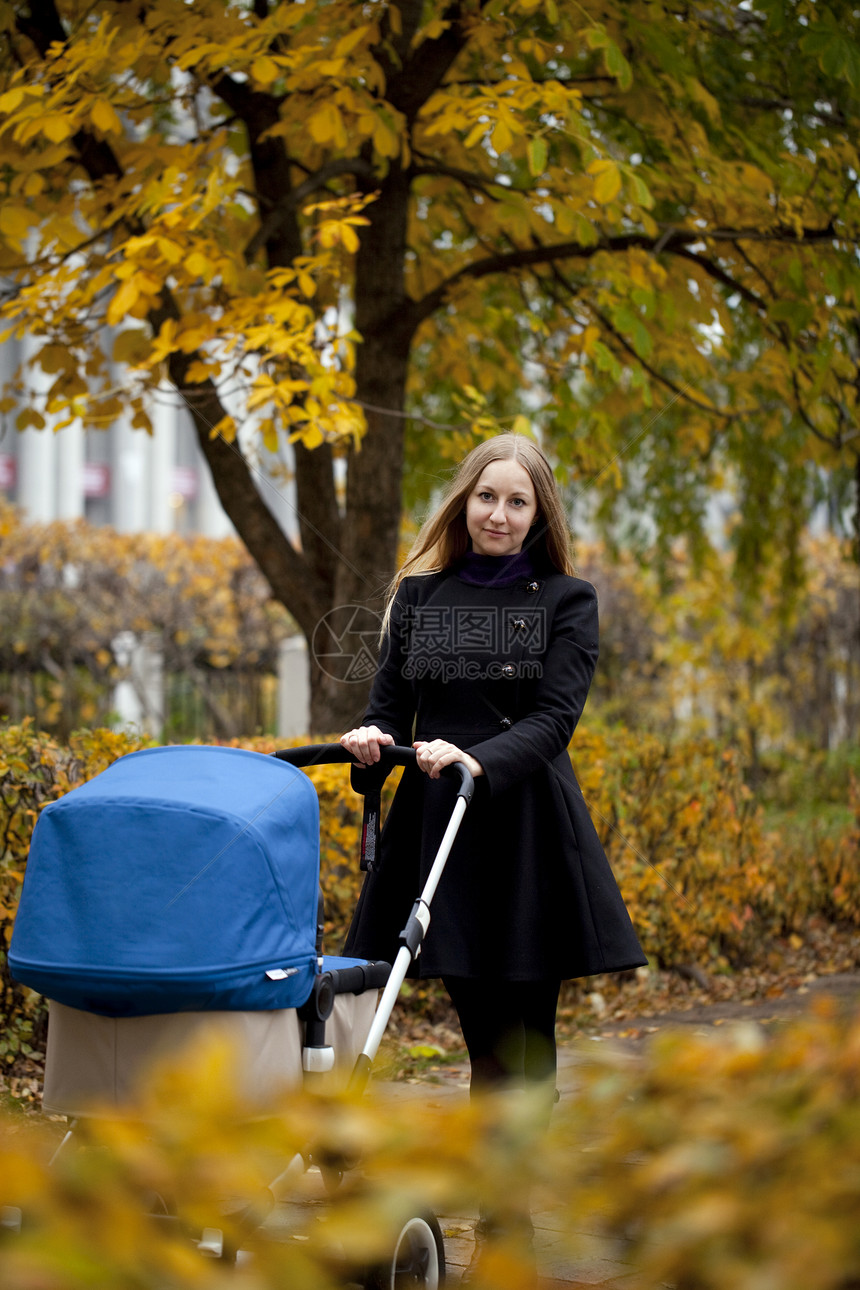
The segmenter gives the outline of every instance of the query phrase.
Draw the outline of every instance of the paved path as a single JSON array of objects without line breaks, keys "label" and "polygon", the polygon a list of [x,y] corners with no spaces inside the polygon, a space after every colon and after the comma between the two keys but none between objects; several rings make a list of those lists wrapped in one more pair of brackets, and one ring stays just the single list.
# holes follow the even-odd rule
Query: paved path
[{"label": "paved path", "polygon": [[[711,1036],[739,1021],[756,1022],[767,1032],[808,1011],[816,997],[827,996],[835,999],[840,1009],[849,1012],[860,1008],[860,974],[842,974],[812,980],[800,989],[769,1000],[699,1006],[688,1011],[641,1018],[575,1040],[560,1047],[558,1085],[562,1098],[574,1096],[577,1070],[598,1045],[619,1061],[637,1061],[653,1033],[677,1028]],[[574,1290],[578,1287],[603,1287],[607,1290],[655,1290],[644,1285],[626,1255],[626,1248],[587,1228],[571,1232],[559,1216],[551,1211],[533,1213],[538,1290]],[[387,1096],[416,1101],[429,1110],[468,1095],[468,1061],[460,1065],[444,1066],[430,1078],[384,1085]],[[457,1286],[478,1253],[474,1233],[474,1215],[447,1215],[439,1217],[445,1237],[449,1282]]]},{"label": "paved path", "polygon": [[[540,1290],[574,1290],[578,1287],[604,1287],[608,1290],[639,1290],[640,1283],[635,1270],[625,1259],[625,1251],[588,1228],[571,1232],[560,1214],[548,1210],[531,1214],[535,1230],[534,1251]],[[438,1077],[384,1085],[385,1095],[395,1099],[413,1101],[431,1113],[456,1099],[468,1097],[469,1064],[465,1060],[462,1065],[446,1066]],[[475,1214],[438,1216],[445,1240],[449,1285],[458,1286],[468,1268],[476,1263],[479,1253],[474,1234]],[[587,1057],[583,1046],[594,1046],[594,1040],[582,1039],[561,1048],[559,1055],[558,1087],[562,1098],[570,1097],[575,1089],[577,1069]],[[623,1046],[610,1041],[599,1041],[621,1060],[631,1059]],[[570,1249],[576,1250],[576,1258],[571,1258]]]}]

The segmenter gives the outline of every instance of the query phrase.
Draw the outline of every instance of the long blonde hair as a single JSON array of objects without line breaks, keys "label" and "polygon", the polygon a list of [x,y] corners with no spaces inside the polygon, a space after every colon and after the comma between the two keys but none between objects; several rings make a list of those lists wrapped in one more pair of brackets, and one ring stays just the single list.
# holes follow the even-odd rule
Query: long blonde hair
[{"label": "long blonde hair", "polygon": [[572,575],[574,570],[570,547],[571,539],[557,483],[543,451],[532,441],[515,433],[503,433],[479,444],[465,457],[448,487],[438,508],[424,523],[403,564],[389,586],[383,632],[387,629],[391,603],[402,580],[408,576],[434,573],[449,567],[471,549],[465,514],[466,503],[486,467],[497,460],[515,460],[526,470],[534,487],[537,503],[537,516],[523,549],[529,550],[536,565],[551,565],[564,574]]}]

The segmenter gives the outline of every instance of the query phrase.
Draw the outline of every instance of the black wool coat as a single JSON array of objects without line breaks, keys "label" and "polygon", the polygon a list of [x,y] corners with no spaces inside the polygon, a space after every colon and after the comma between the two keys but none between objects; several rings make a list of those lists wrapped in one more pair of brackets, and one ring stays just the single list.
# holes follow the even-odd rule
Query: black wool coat
[{"label": "black wool coat", "polygon": [[[567,747],[584,706],[598,655],[597,597],[592,585],[553,570],[524,577],[512,586],[474,586],[447,569],[441,573],[404,579],[393,602],[390,626],[364,720],[408,746],[415,739],[445,738],[472,754],[484,767],[431,906],[431,921],[416,968],[420,976],[492,977],[512,981],[562,979],[634,968],[647,963],[571,767]],[[405,768],[386,820],[374,869],[367,875],[346,942],[346,953],[393,962],[400,932],[425,881],[456,800],[456,785],[445,778],[432,780],[415,766]],[[360,792],[363,769],[353,769],[353,782]]]}]

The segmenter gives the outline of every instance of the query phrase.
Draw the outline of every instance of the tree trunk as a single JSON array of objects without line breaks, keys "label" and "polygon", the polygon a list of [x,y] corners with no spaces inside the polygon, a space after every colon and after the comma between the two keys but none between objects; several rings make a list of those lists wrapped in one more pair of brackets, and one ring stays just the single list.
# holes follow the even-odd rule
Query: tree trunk
[{"label": "tree trunk", "polygon": [[[270,585],[273,595],[289,610],[307,641],[311,700],[310,733],[316,736],[334,736],[360,723],[375,668],[385,591],[396,567],[400,521],[404,431],[403,414],[410,350],[416,322],[404,293],[403,274],[409,179],[393,167],[380,199],[368,208],[370,224],[363,232],[356,273],[356,326],[363,338],[356,360],[357,397],[365,410],[367,433],[349,453],[345,510],[339,513],[335,490],[332,453],[326,446],[310,451],[296,444],[295,463],[301,551],[292,546],[277,524],[261,496],[238,444],[211,437],[210,428],[224,415],[214,386],[198,386],[190,407],[200,443],[223,507]],[[181,391],[185,386],[186,355],[171,356],[170,377]]]},{"label": "tree trunk", "polygon": [[[311,698],[310,729],[317,734],[337,734],[361,720],[375,664],[384,593],[396,566],[401,504],[404,428],[403,414],[410,349],[420,313],[406,295],[404,275],[411,175],[392,159],[384,176],[374,171],[370,155],[356,159],[355,177],[373,199],[368,206],[355,266],[355,326],[362,338],[356,357],[357,396],[366,411],[367,431],[359,447],[350,450],[344,514],[338,507],[330,446],[309,452],[299,443],[294,455],[301,550],[291,544],[268,509],[239,446],[210,434],[226,413],[212,382],[189,384],[185,378],[193,356],[173,352],[168,361],[169,377],[188,405],[220,502],[269,584],[274,597],[288,609],[308,642]],[[279,121],[279,100],[226,73],[210,86],[247,128],[268,267],[288,265],[304,252],[292,184],[292,163],[283,139],[272,129]],[[423,9],[421,0],[402,0],[397,32],[388,30],[380,50],[392,103],[410,122],[444,78],[468,36],[459,21],[459,5],[451,6],[447,30],[415,59],[409,55]],[[17,25],[45,55],[51,42],[66,39],[55,0],[30,0],[29,15],[18,16]],[[80,160],[93,182],[122,173],[120,162],[107,142],[82,127],[73,138]],[[181,316],[168,288],[149,318],[155,335],[164,320]]]},{"label": "tree trunk", "polygon": [[[400,526],[404,431],[403,413],[411,343],[415,325],[408,307],[403,278],[409,190],[408,177],[393,165],[377,200],[366,209],[370,225],[363,230],[356,266],[356,327],[363,340],[356,357],[357,398],[363,406],[368,429],[359,446],[349,453],[345,515],[340,529],[341,543],[334,569],[331,616],[317,631],[311,659],[311,727],[318,732],[339,733],[358,724],[362,718],[378,651],[378,638],[387,587],[396,567]],[[322,647],[331,646],[333,634],[343,651],[323,658]]]}]

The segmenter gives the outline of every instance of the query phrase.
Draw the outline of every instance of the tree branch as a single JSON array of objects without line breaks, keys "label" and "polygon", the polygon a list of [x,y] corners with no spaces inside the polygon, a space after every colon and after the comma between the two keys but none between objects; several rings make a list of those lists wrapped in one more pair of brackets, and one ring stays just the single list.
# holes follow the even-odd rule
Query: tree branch
[{"label": "tree branch", "polygon": [[736,281],[726,269],[716,261],[693,251],[691,247],[706,242],[727,242],[736,244],[744,241],[783,242],[800,245],[831,239],[836,235],[829,223],[825,228],[803,228],[799,234],[788,226],[782,226],[769,233],[746,229],[687,230],[669,226],[656,239],[640,233],[605,236],[592,245],[578,242],[543,243],[506,252],[502,251],[464,265],[421,299],[413,302],[410,311],[416,327],[440,307],[451,290],[461,283],[566,259],[587,260],[602,252],[619,253],[634,249],[641,249],[655,254],[668,253],[691,261],[716,280],[739,294],[759,311],[766,312],[766,303],[745,285]]},{"label": "tree branch", "polygon": [[740,416],[753,416],[759,409],[751,407],[729,411],[702,402],[689,393],[688,385],[680,386],[640,356],[623,335],[618,331],[601,311],[592,304],[589,307],[604,329],[627,354],[659,383],[665,386],[682,400],[699,410],[728,422],[735,420]]},{"label": "tree branch", "polygon": [[[274,596],[288,607],[304,630],[311,633],[324,608],[323,589],[317,579],[309,576],[308,566],[283,533],[257,490],[249,466],[238,445],[210,433],[226,414],[216,388],[210,380],[196,385],[193,397],[182,393],[188,386],[187,371],[197,355],[174,352],[167,361],[171,382],[185,401],[193,418],[200,446],[211,472],[217,493],[242,538],[270,584]],[[21,14],[17,20],[44,58],[52,43],[66,39],[54,0],[31,0],[29,21]],[[94,184],[109,176],[119,178],[124,172],[109,145],[95,139],[88,131],[79,130],[73,138],[80,162]],[[167,319],[178,320],[182,314],[167,284],[162,286],[160,304],[148,314],[148,321],[155,335]],[[236,99],[243,99],[246,110],[265,108],[262,95],[244,94],[243,87],[236,85]],[[138,221],[136,232],[146,227]]]},{"label": "tree branch", "polygon": [[[403,19],[403,34],[398,51],[400,66],[396,68],[391,60],[381,50],[378,59],[386,77],[386,98],[398,111],[402,112],[411,126],[421,109],[436,90],[466,45],[468,38],[462,25],[466,7],[462,0],[454,0],[438,17],[449,26],[432,41],[426,40],[409,55],[409,44],[406,39],[408,32],[417,30],[422,8],[421,0],[401,0],[400,8]],[[475,11],[482,12],[491,0],[480,0],[476,6],[469,6],[471,17]]]},{"label": "tree branch", "polygon": [[[506,192],[524,192],[509,186],[501,184],[491,176],[484,176],[439,162],[432,163],[413,165],[410,169],[410,174],[413,178],[442,176],[456,180],[468,189],[479,191],[491,201],[499,200],[490,189],[501,188]],[[414,156],[422,156],[416,152]]]},{"label": "tree branch", "polygon": [[343,158],[332,160],[313,174],[309,175],[298,187],[291,189],[275,208],[270,210],[262,221],[260,226],[245,248],[244,257],[247,263],[251,263],[261,248],[271,242],[293,216],[298,207],[313,193],[326,186],[331,179],[344,174],[352,174],[370,182],[373,178],[373,170],[370,163],[361,158]]},{"label": "tree branch", "polygon": [[[51,46],[58,43],[66,44],[67,37],[54,0],[30,0],[29,15],[19,12],[15,19],[17,30],[33,43],[41,57],[45,59]],[[94,184],[107,178],[118,178],[122,176],[122,169],[110,145],[85,129],[78,129],[71,138],[81,162]]]},{"label": "tree branch", "polygon": [[206,82],[209,87],[245,125],[248,135],[249,148],[261,221],[271,218],[271,223],[266,225],[266,237],[261,239],[259,231],[253,238],[254,251],[246,250],[246,260],[251,259],[260,246],[265,246],[269,267],[282,267],[290,264],[303,249],[292,193],[291,167],[282,138],[268,133],[280,120],[281,97],[255,90],[224,72]]},{"label": "tree branch", "polygon": [[[709,404],[704,404],[690,394],[688,385],[679,385],[642,357],[596,305],[588,301],[585,306],[600,323],[604,330],[616,343],[622,349],[656,381],[667,388],[679,398],[699,410],[716,415],[726,421],[730,421],[742,415],[751,415],[757,410],[753,408],[731,411],[726,411]],[[562,273],[557,264],[552,264],[551,269],[553,277],[573,300],[580,294]],[[541,289],[550,290],[554,299],[566,308],[567,304],[541,280]]]},{"label": "tree branch", "polygon": [[225,413],[215,385],[209,380],[196,385],[193,397],[181,393],[187,386],[187,369],[195,357],[175,352],[168,357],[168,369],[171,382],[181,394],[194,422],[199,445],[209,467],[219,499],[270,586],[274,597],[288,608],[304,632],[310,635],[325,607],[318,582],[310,573],[307,563],[287,539],[259,492],[248,464],[237,443],[229,443],[220,435],[213,436],[212,430]]},{"label": "tree branch", "polygon": [[709,276],[739,295],[761,313],[766,313],[766,303],[750,288],[739,282],[725,269],[711,258],[699,255],[682,245],[670,248],[677,257],[694,263]]},{"label": "tree branch", "polygon": [[795,397],[795,401],[798,412],[803,422],[814,436],[834,451],[839,451],[845,446],[841,435],[829,436],[818,428],[806,410],[796,371],[792,370],[791,375],[791,382]]}]

